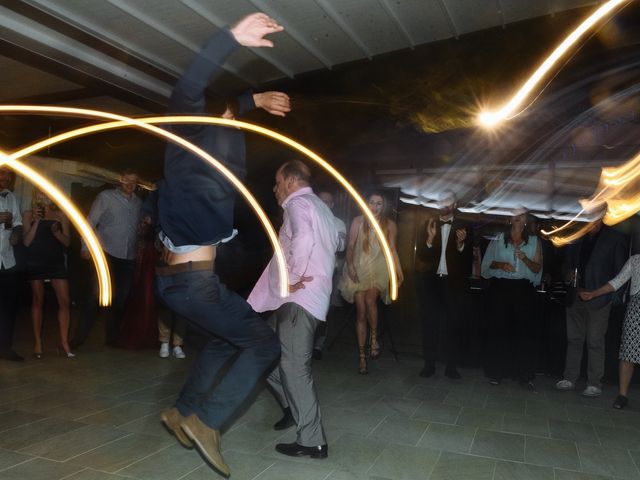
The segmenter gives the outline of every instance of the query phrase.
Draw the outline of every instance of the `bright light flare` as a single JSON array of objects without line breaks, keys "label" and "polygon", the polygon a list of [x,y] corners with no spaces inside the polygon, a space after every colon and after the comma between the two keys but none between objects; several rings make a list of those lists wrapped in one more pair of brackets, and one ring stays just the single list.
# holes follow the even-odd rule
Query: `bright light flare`
[{"label": "bright light flare", "polygon": [[0,152],[0,165],[6,165],[34,184],[58,205],[67,216],[83,238],[91,255],[98,276],[99,300],[100,305],[107,306],[111,303],[112,292],[109,272],[106,259],[99,241],[92,228],[81,213],[69,198],[52,183],[43,176],[33,169],[19,161],[11,155]]},{"label": "bright light flare", "polygon": [[529,78],[512,98],[502,107],[498,110],[482,112],[478,117],[478,122],[485,127],[492,127],[503,121],[510,119],[522,113],[528,105],[524,105],[527,98],[531,96],[534,88],[536,88],[554,66],[564,57],[568,50],[572,47],[597,23],[617,8],[632,0],[609,0],[601,6],[578,26],[575,30],[568,35],[544,61]]}]

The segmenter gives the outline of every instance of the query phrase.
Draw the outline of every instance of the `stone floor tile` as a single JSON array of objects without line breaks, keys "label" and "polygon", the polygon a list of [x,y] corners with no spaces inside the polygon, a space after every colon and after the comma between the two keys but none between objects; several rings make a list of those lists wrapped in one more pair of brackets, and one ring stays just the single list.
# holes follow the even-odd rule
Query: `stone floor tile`
[{"label": "stone floor tile", "polygon": [[526,436],[525,445],[525,462],[538,465],[557,467],[572,470],[580,470],[580,461],[578,456],[575,442],[572,442],[564,440],[548,439],[530,436]]},{"label": "stone floor tile", "polygon": [[480,429],[476,433],[471,448],[470,453],[475,455],[494,458],[504,460],[518,461],[522,462],[524,459],[524,443],[525,437],[521,435],[491,431]]},{"label": "stone floor tile", "polygon": [[474,427],[467,427],[463,426],[434,423],[430,423],[427,430],[418,444],[418,446],[438,450],[462,453],[468,453],[477,429]]},{"label": "stone floor tile", "polygon": [[429,480],[492,480],[496,464],[495,460],[491,459],[468,455],[446,452],[442,452],[430,477]]},{"label": "stone floor tile", "polygon": [[422,437],[427,429],[429,423],[414,419],[400,418],[388,418],[375,428],[368,438],[383,440],[387,442],[415,446]]},{"label": "stone floor tile", "polygon": [[411,480],[424,478],[426,479],[435,466],[440,456],[439,451],[423,448],[419,448],[403,446],[395,444],[390,444],[382,452],[371,469],[367,472],[370,477],[390,478],[396,480]]}]

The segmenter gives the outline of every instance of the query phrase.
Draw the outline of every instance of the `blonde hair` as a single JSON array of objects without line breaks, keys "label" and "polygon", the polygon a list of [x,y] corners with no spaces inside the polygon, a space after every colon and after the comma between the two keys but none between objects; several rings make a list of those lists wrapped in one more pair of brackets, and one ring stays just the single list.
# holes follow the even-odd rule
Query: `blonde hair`
[{"label": "blonde hair", "polygon": [[[381,228],[386,239],[389,240],[389,219],[387,215],[387,201],[384,195],[378,192],[374,192],[367,196],[368,202],[372,197],[377,196],[381,198],[383,202],[383,208],[378,221]],[[371,248],[370,244],[369,235],[372,228],[367,218],[363,215],[363,240],[362,247],[364,253],[368,254]]]}]

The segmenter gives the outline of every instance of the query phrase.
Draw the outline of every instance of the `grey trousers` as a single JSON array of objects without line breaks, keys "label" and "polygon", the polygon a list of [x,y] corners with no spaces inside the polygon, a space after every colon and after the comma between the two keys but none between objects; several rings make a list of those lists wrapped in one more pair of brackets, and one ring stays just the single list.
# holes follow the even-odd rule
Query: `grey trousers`
[{"label": "grey trousers", "polygon": [[297,443],[303,446],[317,446],[326,444],[326,439],[321,420],[321,415],[311,369],[314,334],[319,321],[299,305],[292,303],[285,303],[270,316],[269,322],[276,332],[281,342],[281,356],[279,365],[272,371],[267,380],[284,409],[289,407],[297,426]]},{"label": "grey trousers", "polygon": [[579,375],[583,351],[583,346],[586,340],[588,359],[588,385],[600,387],[602,378],[604,374],[605,348],[605,336],[608,326],[608,321],[611,303],[597,310],[592,310],[581,299],[576,299],[575,303],[566,310],[567,338],[568,343],[567,348],[564,378],[575,383]]}]

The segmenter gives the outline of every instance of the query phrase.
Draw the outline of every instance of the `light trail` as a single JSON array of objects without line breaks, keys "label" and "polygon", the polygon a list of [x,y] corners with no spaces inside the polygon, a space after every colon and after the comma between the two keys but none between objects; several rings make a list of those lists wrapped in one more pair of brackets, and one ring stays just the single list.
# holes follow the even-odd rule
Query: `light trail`
[{"label": "light trail", "polygon": [[99,292],[99,304],[107,307],[111,302],[112,293],[109,270],[104,253],[99,241],[90,225],[82,214],[68,197],[52,183],[35,170],[3,152],[0,152],[0,165],[6,165],[33,183],[54,201],[67,216],[79,232],[87,247],[97,272]]},{"label": "light trail", "polygon": [[[9,112],[13,113],[20,112],[32,114],[39,113],[79,116],[112,120],[123,123],[123,125],[136,127],[148,131],[177,144],[208,162],[222,174],[242,195],[254,210],[265,229],[273,247],[280,279],[280,295],[284,298],[288,296],[289,283],[285,257],[279,244],[276,232],[263,209],[255,198],[236,176],[220,162],[203,150],[177,135],[160,128],[132,118],[107,112],[82,108],[47,106],[15,105],[0,105],[0,112]],[[33,152],[33,148],[28,147],[23,150],[6,155],[10,159],[16,160]],[[99,270],[99,281],[101,296],[104,289],[110,287],[110,283]],[[65,134],[57,135],[58,141],[47,145],[53,145],[74,137],[70,131]],[[50,190],[45,186],[43,191],[48,194]],[[77,129],[82,132],[88,127]],[[92,255],[95,264],[97,259]],[[4,159],[0,158],[0,166]],[[44,142],[37,142],[38,146]]]},{"label": "light trail", "polygon": [[483,112],[479,115],[478,120],[480,124],[486,127],[492,127],[501,122],[513,118],[521,113],[527,108],[523,105],[534,89],[567,52],[577,42],[602,19],[611,13],[617,8],[633,0],[609,0],[601,6],[578,26],[575,30],[570,33],[543,62],[509,101],[504,106],[497,110]]},{"label": "light trail", "polygon": [[[145,129],[153,128],[154,134],[157,129],[160,136],[173,135],[161,128],[153,127],[153,124],[184,123],[204,123],[238,128],[254,132],[270,138],[287,145],[303,154],[320,165],[339,182],[352,197],[373,226],[384,253],[390,278],[390,296],[392,300],[396,300],[398,295],[397,275],[393,258],[390,247],[381,228],[364,200],[347,180],[328,162],[311,150],[292,139],[269,129],[246,122],[215,117],[193,116],[162,116],[133,119],[126,117],[117,116],[116,121],[103,124],[84,127],[60,134],[27,147],[14,154],[22,156],[30,154],[59,142],[96,132],[130,126],[138,126]],[[281,251],[276,237],[275,252]],[[288,289],[288,276],[287,281],[281,285]],[[38,108],[67,108],[65,107],[34,107]],[[283,263],[286,276],[286,264],[283,256]],[[70,109],[74,110],[81,110],[87,113],[86,109]],[[285,296],[281,287],[281,296]],[[176,137],[184,142],[189,143],[178,137]],[[4,108],[0,106],[0,112]],[[283,277],[281,272],[281,283]]]}]

